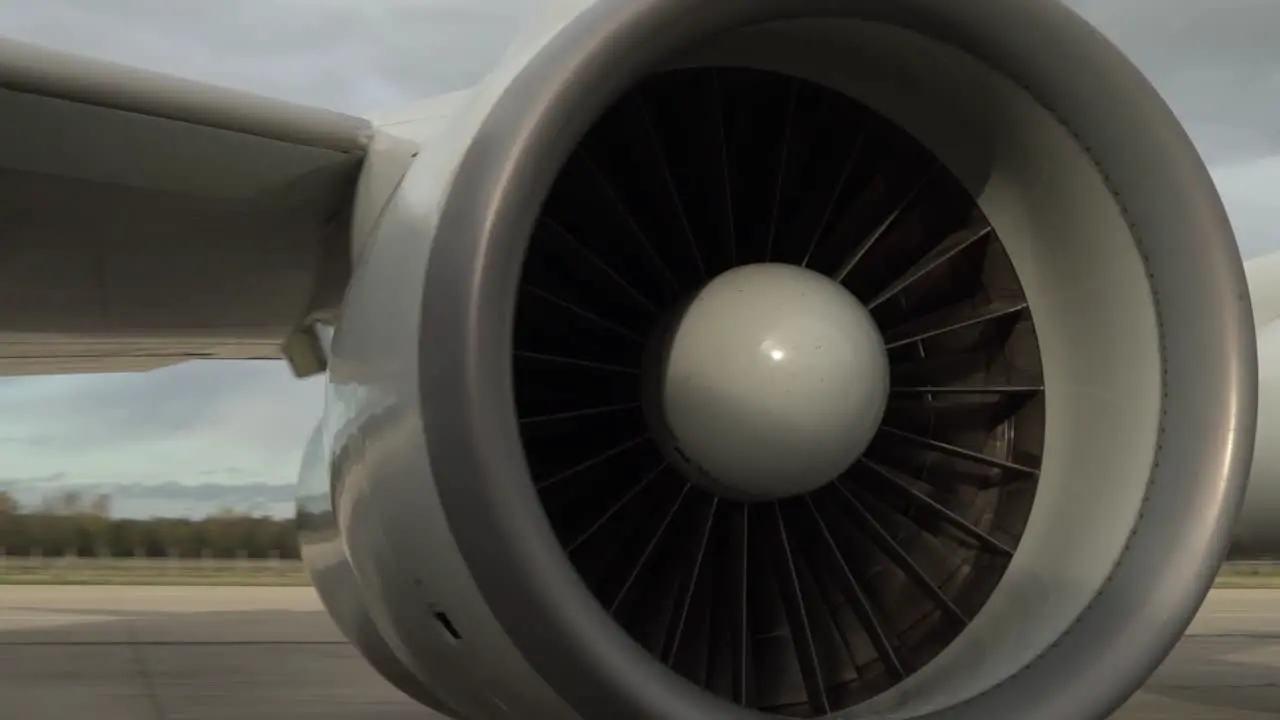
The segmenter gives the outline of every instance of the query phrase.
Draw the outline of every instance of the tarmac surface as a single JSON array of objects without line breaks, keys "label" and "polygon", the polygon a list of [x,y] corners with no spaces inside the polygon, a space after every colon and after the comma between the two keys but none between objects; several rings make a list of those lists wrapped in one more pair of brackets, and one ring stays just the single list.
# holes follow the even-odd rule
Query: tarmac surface
[{"label": "tarmac surface", "polygon": [[[7,720],[65,720],[72,717],[99,720],[429,720],[440,717],[418,708],[375,675],[339,636],[309,588],[44,587],[0,586],[0,716]],[[1256,720],[1280,718],[1280,590],[1215,590],[1185,639],[1147,686],[1116,716],[1116,720]]]}]

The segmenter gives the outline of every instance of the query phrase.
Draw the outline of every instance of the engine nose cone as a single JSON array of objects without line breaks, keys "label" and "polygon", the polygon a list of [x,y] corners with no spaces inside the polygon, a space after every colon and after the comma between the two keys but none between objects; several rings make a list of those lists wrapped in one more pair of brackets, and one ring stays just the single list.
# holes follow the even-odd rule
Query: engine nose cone
[{"label": "engine nose cone", "polygon": [[680,451],[710,477],[714,489],[748,499],[767,500],[806,493],[830,482],[862,454],[879,426],[889,397],[889,364],[882,336],[866,308],[839,283],[822,274],[793,265],[768,263],[741,266],[717,276],[694,297],[674,327],[661,378],[661,402],[665,421]]}]

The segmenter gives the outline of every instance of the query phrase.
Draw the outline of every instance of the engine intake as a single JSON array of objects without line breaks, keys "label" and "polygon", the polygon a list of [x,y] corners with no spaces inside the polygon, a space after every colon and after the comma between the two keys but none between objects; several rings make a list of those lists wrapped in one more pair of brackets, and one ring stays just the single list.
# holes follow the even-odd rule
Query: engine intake
[{"label": "engine intake", "polygon": [[[515,395],[525,453],[553,530],[595,597],[649,654],[697,685],[742,706],[794,717],[818,717],[864,702],[927,664],[971,623],[1008,567],[1030,513],[1039,473],[1044,414],[1039,353],[1025,295],[990,223],[955,177],[910,135],[845,95],[793,75],[749,69],[703,66],[659,73],[640,83],[600,118],[563,166],[536,224],[521,279],[513,355]],[[892,385],[875,365],[887,356]]]},{"label": "engine intake", "polygon": [[455,125],[456,147],[419,160],[396,192],[358,269],[333,343],[334,457],[334,513],[365,607],[389,649],[452,712],[467,717],[703,718],[799,717],[1082,718],[1108,714],[1146,679],[1184,631],[1212,581],[1245,485],[1256,411],[1256,350],[1241,263],[1221,204],[1199,157],[1165,105],[1132,66],[1075,14],[1049,0],[1002,0],[965,4],[912,0],[599,1],[497,75]]}]

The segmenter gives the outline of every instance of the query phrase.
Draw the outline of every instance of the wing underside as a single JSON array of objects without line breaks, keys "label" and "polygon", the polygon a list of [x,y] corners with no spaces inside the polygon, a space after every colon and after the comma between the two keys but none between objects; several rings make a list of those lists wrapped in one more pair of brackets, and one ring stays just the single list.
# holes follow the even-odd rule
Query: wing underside
[{"label": "wing underside", "polygon": [[144,370],[195,358],[279,358],[281,341],[307,317],[331,309],[345,284],[350,203],[372,129],[364,120],[0,39],[0,375]]}]

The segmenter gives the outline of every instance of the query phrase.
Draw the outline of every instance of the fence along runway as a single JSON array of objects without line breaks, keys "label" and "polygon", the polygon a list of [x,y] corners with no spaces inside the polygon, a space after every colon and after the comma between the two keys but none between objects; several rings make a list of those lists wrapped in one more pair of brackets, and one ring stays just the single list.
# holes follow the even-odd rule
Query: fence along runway
[{"label": "fence along runway", "polygon": [[[375,675],[340,637],[309,587],[0,586],[0,691],[6,720],[62,720],[71,716],[103,720],[440,720],[408,701]],[[1115,718],[1119,720],[1259,720],[1280,718],[1280,590],[1222,590],[1214,590],[1186,638],[1147,686]]]}]

